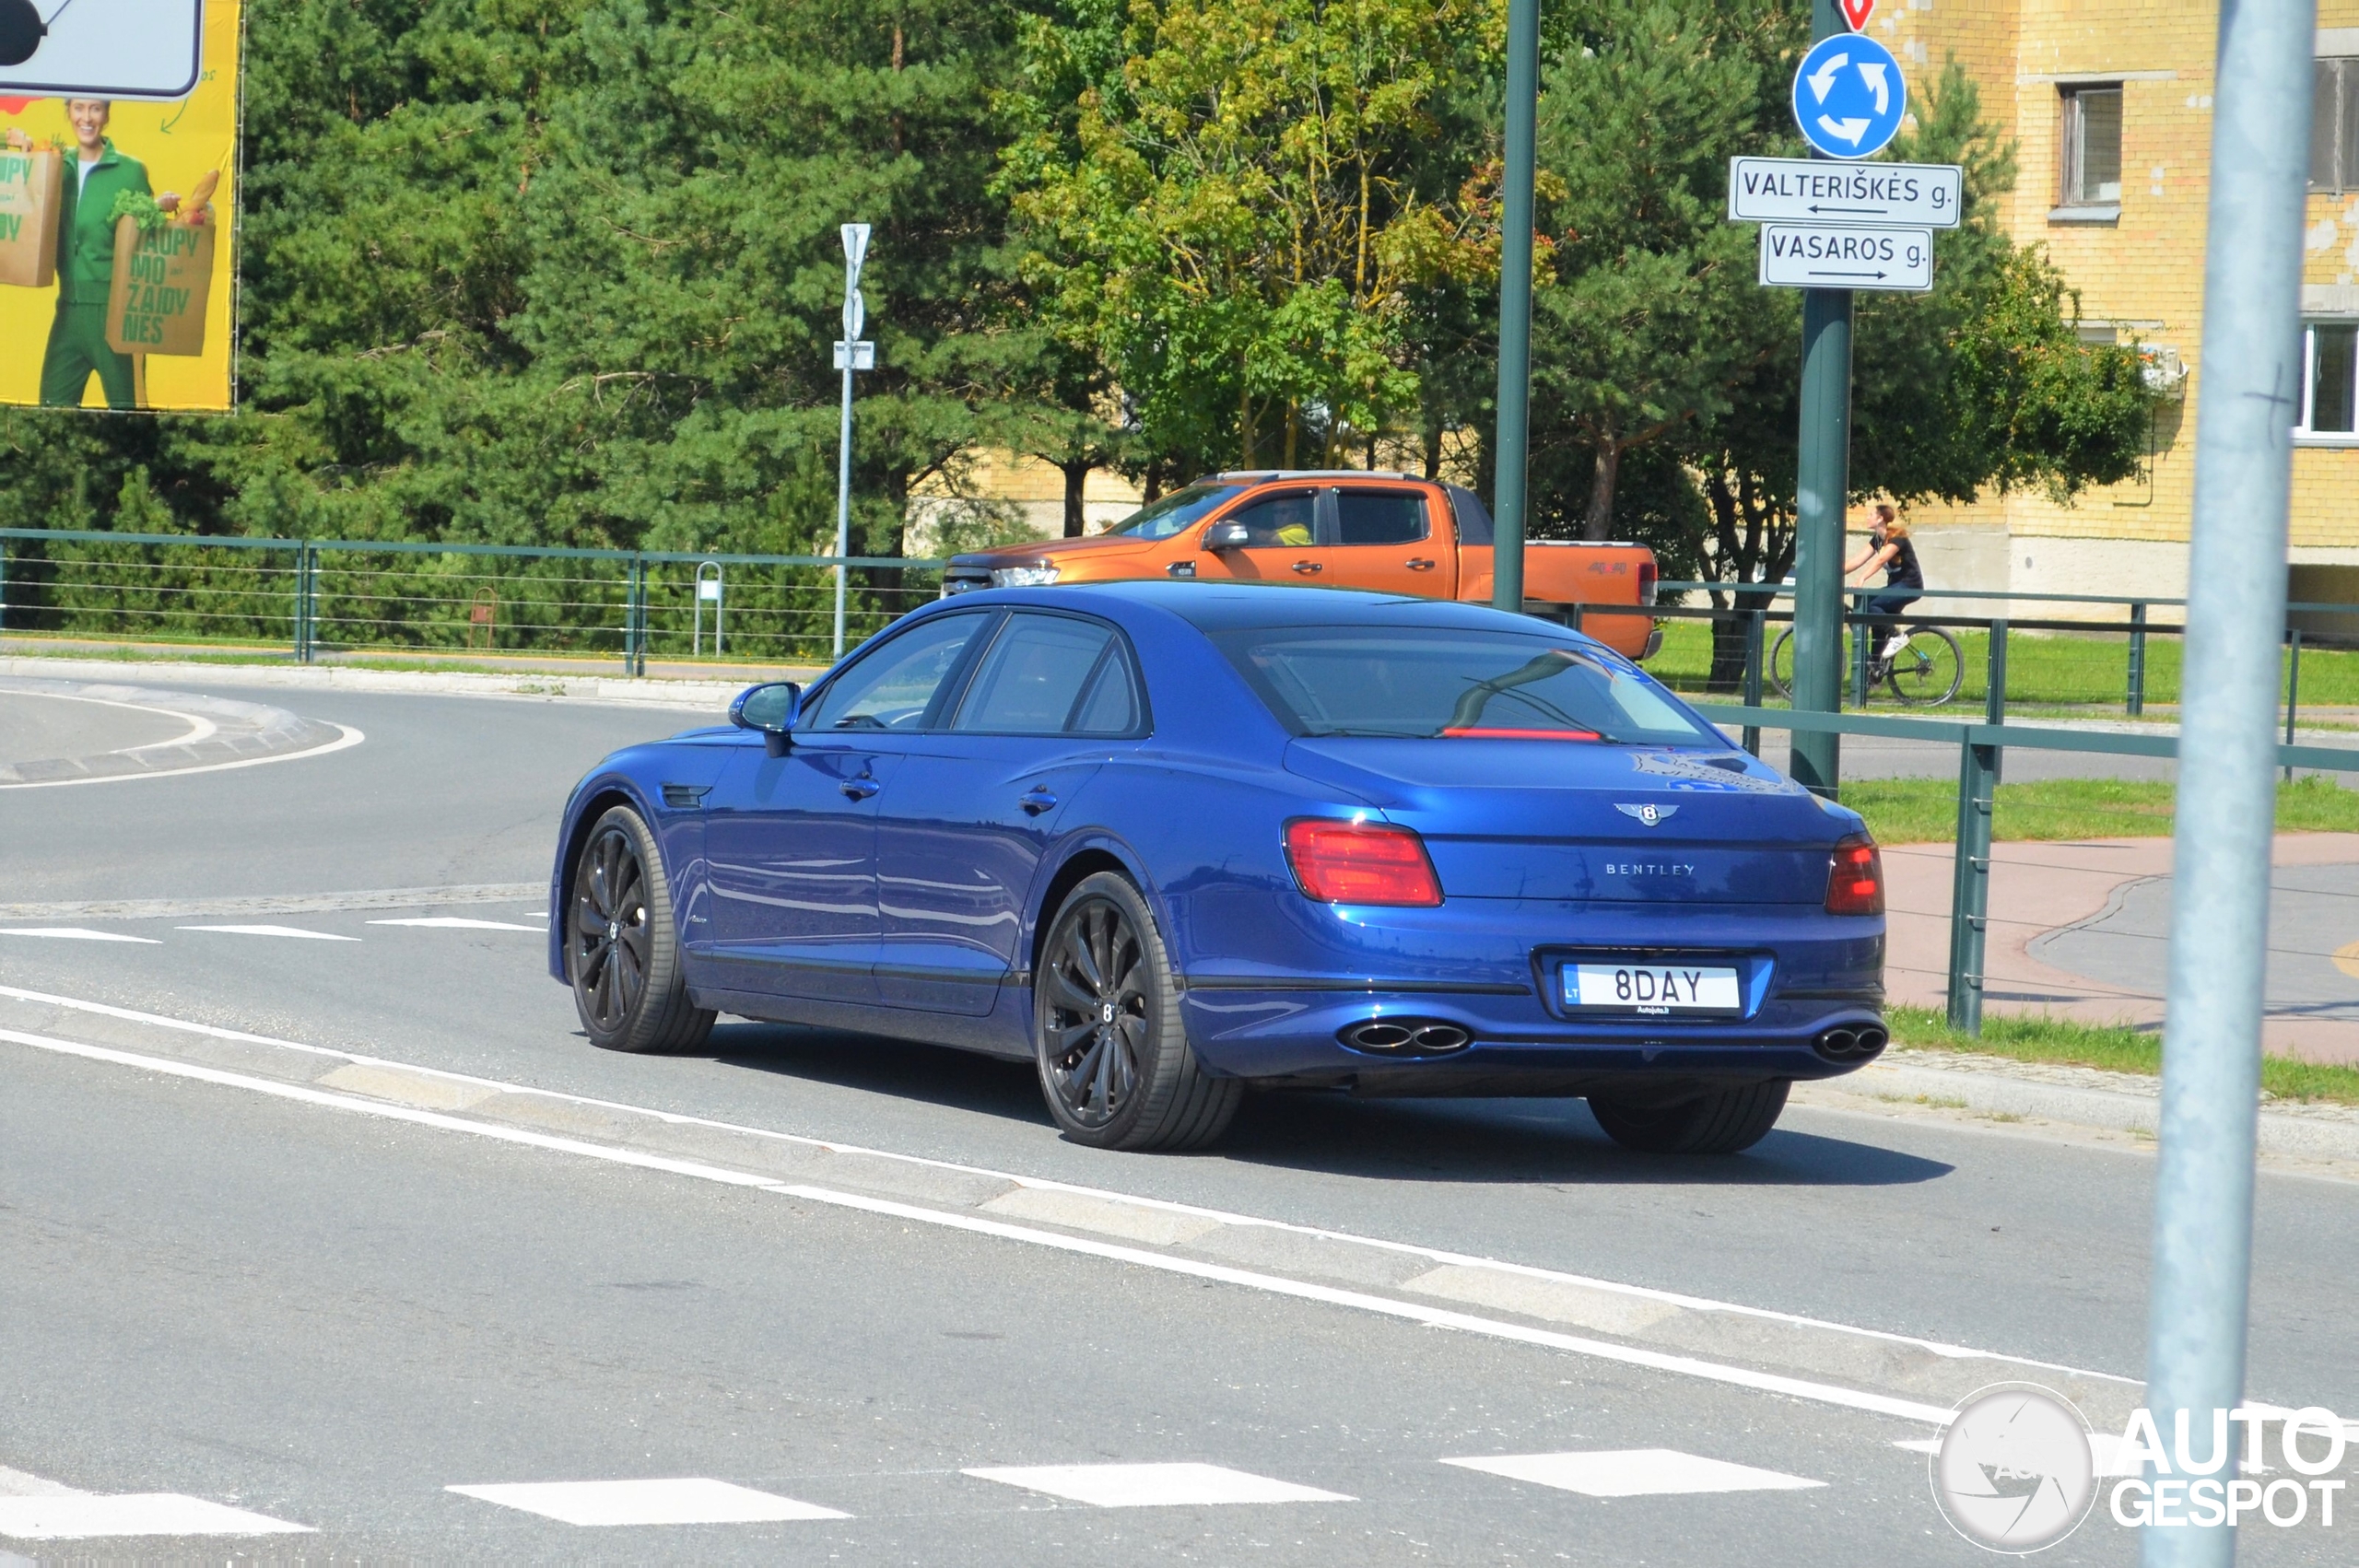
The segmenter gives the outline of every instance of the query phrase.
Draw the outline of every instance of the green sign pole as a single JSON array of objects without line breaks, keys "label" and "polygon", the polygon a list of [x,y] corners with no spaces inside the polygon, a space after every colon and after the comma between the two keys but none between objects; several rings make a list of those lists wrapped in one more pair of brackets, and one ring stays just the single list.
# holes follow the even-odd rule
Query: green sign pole
[{"label": "green sign pole", "polygon": [[[1853,297],[1849,290],[1813,289],[1804,292],[1797,493],[1793,705],[1797,708],[1836,713],[1841,707],[1844,532],[1850,422]],[[1832,798],[1839,785],[1839,736],[1799,731],[1792,733],[1790,776],[1815,792]],[[1837,0],[1813,0],[1813,41],[1848,32]]]},{"label": "green sign pole", "polygon": [[1523,558],[1526,526],[1536,106],[1540,39],[1540,0],[1509,0],[1508,11],[1497,395],[1496,401],[1494,579],[1493,604],[1498,609],[1520,614],[1523,606]]}]

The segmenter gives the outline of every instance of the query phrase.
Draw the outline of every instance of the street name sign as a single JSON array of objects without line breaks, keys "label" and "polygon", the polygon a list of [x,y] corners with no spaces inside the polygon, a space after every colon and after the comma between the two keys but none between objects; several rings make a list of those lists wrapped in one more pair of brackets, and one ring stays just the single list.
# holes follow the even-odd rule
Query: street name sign
[{"label": "street name sign", "polygon": [[1909,226],[1942,228],[1955,228],[1961,220],[1962,174],[1960,166],[1739,157],[1731,161],[1728,214],[1731,221]]},{"label": "street name sign", "polygon": [[1844,225],[1764,223],[1760,228],[1758,283],[1766,286],[1824,289],[1926,291],[1932,287],[1932,231],[1922,228],[1872,228]]},{"label": "street name sign", "polygon": [[1814,149],[1830,158],[1853,159],[1868,158],[1888,144],[1900,128],[1907,106],[1907,88],[1898,62],[1884,46],[1863,35],[1848,33],[1831,36],[1812,46],[1799,65],[1792,84],[1791,103],[1798,128]]}]

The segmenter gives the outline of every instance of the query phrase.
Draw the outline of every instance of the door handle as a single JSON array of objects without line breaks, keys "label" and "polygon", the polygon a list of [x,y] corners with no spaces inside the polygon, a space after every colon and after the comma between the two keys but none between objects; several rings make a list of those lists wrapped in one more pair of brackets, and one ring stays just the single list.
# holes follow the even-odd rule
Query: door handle
[{"label": "door handle", "polygon": [[1292,564],[1292,569],[1298,574],[1308,575],[1319,573],[1323,570],[1323,564],[1310,561],[1298,561]]},{"label": "door handle", "polygon": [[1409,569],[1420,571],[1431,570],[1437,563],[1430,558],[1414,557],[1409,559],[1404,563]]},{"label": "door handle", "polygon": [[1019,797],[1018,803],[1027,814],[1037,815],[1054,808],[1058,802],[1057,797],[1045,788],[1036,787]]},{"label": "door handle", "polygon": [[839,786],[841,792],[854,802],[863,802],[876,794],[882,787],[872,776],[866,774],[842,781]]}]

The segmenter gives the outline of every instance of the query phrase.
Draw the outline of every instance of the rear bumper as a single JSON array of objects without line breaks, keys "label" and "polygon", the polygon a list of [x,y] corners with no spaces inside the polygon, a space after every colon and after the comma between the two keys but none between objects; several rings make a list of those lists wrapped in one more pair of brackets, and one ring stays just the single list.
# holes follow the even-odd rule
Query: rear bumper
[{"label": "rear bumper", "polygon": [[[1573,1094],[1629,1091],[1639,1086],[1834,1078],[1863,1065],[1882,1048],[1884,921],[1827,916],[1812,907],[1577,904],[1505,899],[1457,899],[1430,910],[1332,910],[1328,934],[1359,949],[1348,958],[1331,946],[1315,974],[1192,955],[1180,1003],[1190,1040],[1211,1071],[1261,1082],[1341,1085],[1383,1094]],[[1737,967],[1744,1004],[1728,1014],[1586,1014],[1555,1000],[1557,962],[1637,950]],[[1434,1054],[1356,1047],[1345,1036],[1369,1021],[1444,1025],[1426,1038],[1465,1043]],[[1339,973],[1355,957],[1367,967]]]}]

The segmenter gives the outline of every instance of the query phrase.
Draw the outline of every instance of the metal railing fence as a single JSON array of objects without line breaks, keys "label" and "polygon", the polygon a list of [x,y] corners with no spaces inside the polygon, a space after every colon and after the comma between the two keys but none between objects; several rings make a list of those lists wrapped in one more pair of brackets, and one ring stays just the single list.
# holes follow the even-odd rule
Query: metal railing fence
[{"label": "metal railing fence", "polygon": [[897,557],[740,555],[403,542],[226,538],[0,528],[0,632],[150,641],[283,645],[305,663],[329,652],[415,653],[474,651],[620,658],[630,673],[643,673],[650,657],[686,661],[723,656],[717,623],[726,614],[726,657],[734,661],[830,663],[835,569],[849,571],[848,641],[858,642],[939,592],[941,562]]},{"label": "metal railing fence", "polygon": [[[1873,736],[1957,746],[1960,757],[1946,1002],[1951,1026],[1978,1035],[1981,1024],[1995,795],[2005,749],[2177,758],[2177,737],[2042,728],[2026,725],[1797,711],[1750,705],[1696,703],[1696,709],[1717,725],[1738,728],[1756,755],[1762,728]],[[2289,778],[2295,768],[2347,773],[2359,772],[2359,748],[2287,744],[2277,747],[2277,760]]]}]

